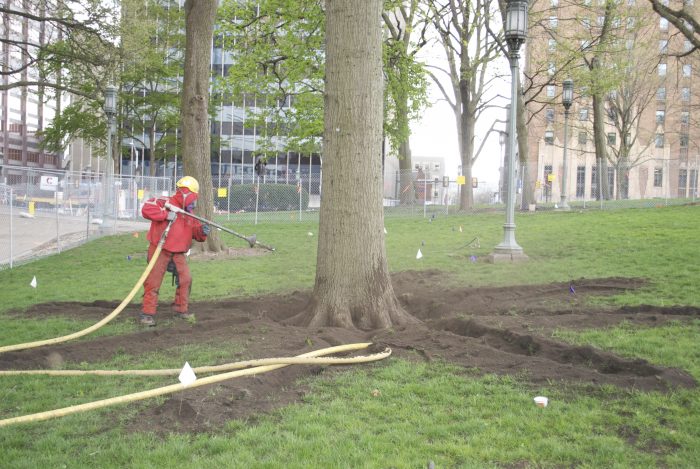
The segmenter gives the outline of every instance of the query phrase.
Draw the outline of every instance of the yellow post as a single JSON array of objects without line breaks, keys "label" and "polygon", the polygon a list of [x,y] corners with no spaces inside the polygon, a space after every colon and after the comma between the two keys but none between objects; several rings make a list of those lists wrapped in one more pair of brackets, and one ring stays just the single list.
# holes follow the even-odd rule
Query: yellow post
[{"label": "yellow post", "polygon": [[33,216],[35,213],[35,203],[32,201],[31,200],[28,204],[28,210],[30,215]]}]

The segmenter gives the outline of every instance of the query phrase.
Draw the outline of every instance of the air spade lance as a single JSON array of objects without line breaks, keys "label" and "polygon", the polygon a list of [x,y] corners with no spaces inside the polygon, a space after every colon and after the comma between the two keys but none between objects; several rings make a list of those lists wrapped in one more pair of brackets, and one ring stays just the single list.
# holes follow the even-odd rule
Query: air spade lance
[{"label": "air spade lance", "polygon": [[199,220],[199,221],[210,225],[222,231],[224,231],[247,241],[251,247],[259,246],[270,251],[275,251],[275,248],[264,244],[256,240],[256,236],[254,235],[247,237],[223,226],[204,218],[188,212],[167,202],[165,205],[166,208],[176,213],[180,213],[186,216]]}]

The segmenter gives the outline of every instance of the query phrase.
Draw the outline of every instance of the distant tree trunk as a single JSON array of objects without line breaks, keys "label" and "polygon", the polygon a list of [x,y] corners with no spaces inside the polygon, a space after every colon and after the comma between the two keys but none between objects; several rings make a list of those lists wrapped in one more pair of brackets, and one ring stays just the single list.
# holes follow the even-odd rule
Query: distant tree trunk
[{"label": "distant tree trunk", "polygon": [[459,107],[461,115],[457,120],[462,129],[459,133],[460,139],[460,156],[462,167],[462,173],[465,177],[465,184],[462,188],[460,196],[460,210],[465,211],[474,209],[474,190],[472,184],[472,171],[474,160],[472,157],[474,152],[474,141],[476,118],[475,120],[476,111],[474,103],[469,97],[474,94],[467,91],[474,86],[469,79],[463,78],[460,82],[461,95],[462,101]]},{"label": "distant tree trunk", "polygon": [[399,149],[399,166],[400,178],[399,197],[402,204],[411,204],[415,202],[416,196],[413,184],[412,171],[412,155],[409,141],[407,141],[400,144]]},{"label": "distant tree trunk", "polygon": [[599,91],[592,94],[593,116],[593,133],[598,171],[599,180],[600,184],[598,189],[599,195],[598,199],[603,200],[610,200],[608,179],[607,162],[607,154],[606,141],[607,137],[604,128],[605,117],[604,102],[604,98]]},{"label": "distant tree trunk", "polygon": [[522,170],[521,178],[522,184],[521,210],[528,210],[530,204],[535,204],[535,182],[537,175],[537,168],[530,168],[528,159],[529,155],[528,150],[528,133],[526,125],[526,108],[524,102],[523,93],[519,92],[517,98],[518,111],[516,117],[518,157]]},{"label": "distant tree trunk", "polygon": [[308,310],[294,319],[309,326],[331,326],[369,330],[418,321],[403,310],[395,296],[388,269],[384,240],[381,157],[383,117],[382,32],[380,23],[383,0],[326,0],[326,70],[325,87],[323,201],[321,205],[315,286]]},{"label": "distant tree trunk", "polygon": [[[184,173],[197,179],[200,185],[197,214],[211,220],[213,216],[213,190],[210,159],[210,131],[208,110],[210,77],[211,51],[214,23],[218,4],[217,0],[185,0],[185,27],[186,31],[184,71],[181,110],[182,122],[182,142]],[[206,243],[196,244],[198,249],[214,252],[222,250],[224,246],[218,235],[217,230],[212,230]]]}]

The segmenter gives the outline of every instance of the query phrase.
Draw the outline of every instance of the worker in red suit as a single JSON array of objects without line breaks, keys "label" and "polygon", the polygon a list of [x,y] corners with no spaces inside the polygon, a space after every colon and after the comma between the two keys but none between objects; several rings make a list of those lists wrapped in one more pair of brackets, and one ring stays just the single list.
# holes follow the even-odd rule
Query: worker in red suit
[{"label": "worker in red suit", "polygon": [[160,254],[144,283],[144,296],[139,321],[142,325],[152,326],[156,324],[154,317],[157,309],[159,289],[162,283],[166,271],[172,271],[178,280],[173,307],[177,317],[187,319],[192,316],[188,308],[192,279],[185,255],[189,250],[193,240],[204,242],[210,231],[209,225],[201,223],[197,220],[184,214],[169,210],[166,203],[190,213],[195,209],[199,191],[199,182],[189,175],[177,180],[175,194],[169,197],[158,197],[147,200],[142,207],[142,216],[152,222],[147,237],[149,242],[148,261],[150,262],[163,233],[170,222],[173,221]]}]

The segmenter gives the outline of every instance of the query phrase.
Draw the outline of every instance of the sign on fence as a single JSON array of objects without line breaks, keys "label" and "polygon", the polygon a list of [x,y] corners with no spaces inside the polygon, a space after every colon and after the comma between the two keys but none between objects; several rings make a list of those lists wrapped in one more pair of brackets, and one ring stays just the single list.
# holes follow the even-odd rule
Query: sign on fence
[{"label": "sign on fence", "polygon": [[40,176],[40,190],[55,191],[57,190],[59,180],[57,176]]}]

